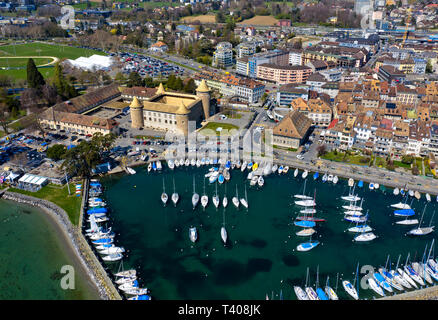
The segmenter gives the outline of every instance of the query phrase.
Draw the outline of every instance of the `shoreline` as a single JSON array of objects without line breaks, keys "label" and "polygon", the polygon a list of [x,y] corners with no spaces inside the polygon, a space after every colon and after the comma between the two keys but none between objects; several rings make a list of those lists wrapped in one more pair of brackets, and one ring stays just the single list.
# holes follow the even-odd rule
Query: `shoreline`
[{"label": "shoreline", "polygon": [[[89,247],[85,240],[81,239],[82,234],[80,230],[73,226],[70,221],[66,212],[55,204],[45,200],[29,196],[8,191],[5,191],[2,196],[3,199],[26,204],[40,209],[45,213],[47,218],[51,220],[53,227],[63,236],[66,241],[65,245],[71,250],[72,256],[81,267],[85,273],[86,277],[94,286],[98,296],[104,300],[109,300],[120,299],[120,296],[111,291],[111,286],[105,283],[105,276],[99,275],[100,270],[93,268],[95,263],[90,255],[94,256],[94,254]],[[83,242],[85,241],[86,247]]]}]

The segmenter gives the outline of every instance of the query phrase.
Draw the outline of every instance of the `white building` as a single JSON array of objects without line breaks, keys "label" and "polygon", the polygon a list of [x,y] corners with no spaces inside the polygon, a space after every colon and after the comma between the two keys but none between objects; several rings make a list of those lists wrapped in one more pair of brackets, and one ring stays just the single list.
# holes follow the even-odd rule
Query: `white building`
[{"label": "white building", "polygon": [[233,65],[233,57],[232,44],[228,42],[220,42],[217,46],[213,56],[212,66],[217,67],[225,68],[229,67]]}]

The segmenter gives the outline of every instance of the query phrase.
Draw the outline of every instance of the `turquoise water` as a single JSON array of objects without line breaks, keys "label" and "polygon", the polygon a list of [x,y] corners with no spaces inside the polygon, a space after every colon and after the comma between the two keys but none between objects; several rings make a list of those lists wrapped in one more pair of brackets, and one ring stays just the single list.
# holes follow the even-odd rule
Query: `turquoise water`
[{"label": "turquoise water", "polygon": [[[70,299],[99,299],[97,292],[80,271],[78,265],[67,252],[66,243],[60,239],[60,235],[42,211],[26,205],[0,199],[0,221],[1,225],[0,242],[0,300],[15,299],[42,299],[47,300]],[[75,269],[75,290],[63,290],[60,285],[62,275],[60,271],[63,265],[72,265]]]},{"label": "turquoise water", "polygon": [[[379,267],[384,264],[389,253],[394,266],[400,253],[403,264],[409,251],[412,258],[422,256],[426,243],[430,243],[436,233],[420,238],[406,237],[405,233],[414,227],[396,225],[389,205],[400,201],[401,197],[392,195],[392,189],[371,191],[367,184],[357,190],[360,197],[365,197],[363,208],[369,210],[370,222],[378,238],[370,243],[354,243],[352,234],[344,231],[351,225],[343,219],[340,196],[348,193],[347,181],[341,180],[336,185],[314,181],[310,173],[307,179],[307,192],[312,195],[316,189],[317,215],[326,219],[316,227],[317,234],[312,237],[322,243],[309,252],[297,252],[295,246],[308,239],[294,235],[301,229],[292,224],[300,209],[294,203],[293,195],[302,192],[303,184],[301,173],[294,179],[292,170],[286,175],[271,175],[265,178],[264,188],[250,187],[246,171],[232,170],[230,182],[218,186],[218,192],[222,201],[226,186],[229,204],[225,211],[221,205],[217,210],[211,201],[216,187],[203,177],[208,168],[179,167],[172,171],[167,168],[161,173],[147,173],[146,168],[137,168],[137,175],[120,175],[107,177],[102,181],[105,187],[105,197],[111,210],[112,225],[117,234],[117,243],[128,249],[128,255],[124,260],[124,266],[137,267],[143,286],[150,289],[153,297],[159,299],[265,299],[266,294],[277,299],[281,289],[284,299],[296,299],[292,285],[305,285],[306,267],[310,267],[310,283],[314,284],[316,280],[316,269],[319,264],[319,282],[323,287],[329,275],[332,288],[336,286],[336,274],[339,273],[338,295],[342,298],[348,298],[342,287],[341,279],[352,281],[357,263]],[[210,203],[204,212],[199,203],[197,210],[192,210],[193,176],[196,176],[196,191],[202,196],[204,179]],[[244,196],[245,184],[247,189],[249,209],[236,209],[231,202],[237,184],[240,198]],[[221,242],[220,231],[224,211],[229,243],[225,246]],[[423,225],[428,225],[436,205],[435,198],[427,206]],[[169,197],[173,190],[173,177],[181,200],[175,209]],[[412,206],[416,211],[418,220],[427,201],[423,198],[419,200],[414,199]],[[163,207],[160,199],[163,177],[169,198],[168,207]],[[188,228],[195,225],[198,230],[198,241],[195,245],[189,241]],[[373,291],[360,289],[360,298],[373,298]],[[113,264],[112,268],[116,270],[118,265]]]}]

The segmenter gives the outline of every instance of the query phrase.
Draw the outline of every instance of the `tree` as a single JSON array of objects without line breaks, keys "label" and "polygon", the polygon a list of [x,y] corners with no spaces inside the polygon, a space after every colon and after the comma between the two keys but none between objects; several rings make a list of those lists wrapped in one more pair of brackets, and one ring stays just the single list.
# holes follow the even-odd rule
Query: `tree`
[{"label": "tree", "polygon": [[55,67],[55,72],[54,77],[53,84],[55,87],[58,94],[62,97],[66,99],[69,99],[78,95],[78,94],[75,88],[65,79],[61,65],[58,62]]},{"label": "tree", "polygon": [[135,71],[130,73],[128,78],[127,85],[129,87],[138,86],[142,86],[142,82],[143,83],[141,76]]},{"label": "tree", "polygon": [[38,70],[33,59],[29,57],[27,65],[27,79],[28,87],[31,88],[38,88],[45,84],[45,80],[41,74]]},{"label": "tree", "polygon": [[317,151],[318,157],[322,156],[327,153],[327,152],[326,148],[327,149],[325,144],[324,144],[322,145],[321,145],[317,147]]},{"label": "tree", "polygon": [[47,149],[46,153],[47,157],[55,161],[61,160],[63,156],[64,156],[66,152],[66,148],[65,145],[61,144],[55,144]]},{"label": "tree", "polygon": [[433,66],[430,59],[427,61],[426,70],[425,69],[426,73],[430,74],[433,73]]},{"label": "tree", "polygon": [[196,85],[193,79],[191,77],[184,86],[183,90],[185,93],[194,94],[196,89]]},{"label": "tree", "polygon": [[66,170],[69,175],[77,175],[81,177],[90,177],[92,174],[91,169],[103,162],[103,153],[111,148],[114,143],[116,136],[112,134],[104,135],[100,133],[95,133],[90,141],[85,140],[81,142],[75,147],[68,150],[65,154],[62,168]]}]

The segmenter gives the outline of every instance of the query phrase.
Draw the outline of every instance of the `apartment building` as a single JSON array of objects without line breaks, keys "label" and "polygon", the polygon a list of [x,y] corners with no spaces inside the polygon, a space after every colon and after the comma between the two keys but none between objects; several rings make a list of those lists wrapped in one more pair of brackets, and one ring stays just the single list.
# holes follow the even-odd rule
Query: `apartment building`
[{"label": "apartment building", "polygon": [[273,64],[266,63],[258,66],[257,69],[257,79],[261,79],[279,84],[298,83],[302,83],[306,82],[307,78],[312,74],[312,69],[308,67],[299,65],[289,66],[288,65],[284,66]]}]

